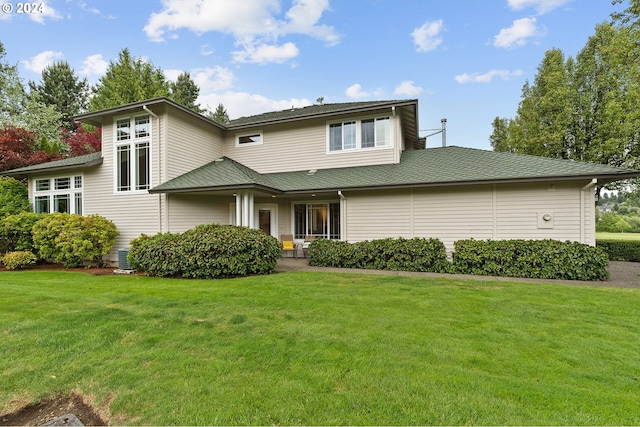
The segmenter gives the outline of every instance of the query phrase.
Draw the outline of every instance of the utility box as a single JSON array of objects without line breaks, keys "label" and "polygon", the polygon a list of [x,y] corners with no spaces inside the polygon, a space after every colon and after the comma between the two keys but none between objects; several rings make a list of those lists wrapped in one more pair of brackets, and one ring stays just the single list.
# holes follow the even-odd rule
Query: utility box
[{"label": "utility box", "polygon": [[121,248],[123,249],[118,249],[118,268],[124,270],[131,270],[131,268],[127,259],[127,256],[129,252],[129,248]]}]

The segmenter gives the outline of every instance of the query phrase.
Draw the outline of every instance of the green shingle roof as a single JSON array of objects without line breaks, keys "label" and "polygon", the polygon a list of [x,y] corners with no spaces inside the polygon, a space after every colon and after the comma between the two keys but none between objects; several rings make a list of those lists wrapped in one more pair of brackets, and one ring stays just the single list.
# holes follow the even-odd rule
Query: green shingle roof
[{"label": "green shingle roof", "polygon": [[153,188],[150,192],[172,192],[255,187],[276,193],[316,192],[355,189],[394,188],[406,187],[459,185],[468,184],[599,178],[608,181],[612,181],[640,176],[640,171],[613,167],[604,165],[489,151],[453,146],[403,152],[400,163],[383,165],[325,169],[321,169],[311,173],[307,170],[302,171],[262,174],[225,157]]},{"label": "green shingle roof", "polygon": [[3,175],[12,176],[17,176],[41,172],[45,172],[63,170],[87,167],[102,163],[102,159],[101,152],[96,152],[89,154],[80,156],[72,157],[50,162],[24,167],[2,172]]},{"label": "green shingle roof", "polygon": [[336,114],[344,112],[354,112],[401,105],[416,104],[417,100],[387,100],[383,101],[377,101],[357,102],[322,104],[296,108],[292,108],[280,111],[272,112],[234,119],[224,125],[228,128],[235,128],[258,125],[267,123],[283,121],[294,120]]}]

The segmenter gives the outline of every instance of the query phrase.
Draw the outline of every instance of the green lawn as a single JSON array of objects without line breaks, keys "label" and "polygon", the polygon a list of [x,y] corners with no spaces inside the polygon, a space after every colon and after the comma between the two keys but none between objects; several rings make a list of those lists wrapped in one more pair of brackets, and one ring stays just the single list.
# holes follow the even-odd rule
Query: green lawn
[{"label": "green lawn", "polygon": [[600,232],[596,232],[596,239],[622,240],[640,240],[640,233],[616,233]]},{"label": "green lawn", "polygon": [[408,277],[310,273],[284,273],[261,277],[209,281],[160,279],[137,276],[92,276],[80,272],[0,272],[0,414],[25,402],[75,390],[109,404],[112,424],[181,425],[428,425],[640,425],[640,290],[632,289]]}]

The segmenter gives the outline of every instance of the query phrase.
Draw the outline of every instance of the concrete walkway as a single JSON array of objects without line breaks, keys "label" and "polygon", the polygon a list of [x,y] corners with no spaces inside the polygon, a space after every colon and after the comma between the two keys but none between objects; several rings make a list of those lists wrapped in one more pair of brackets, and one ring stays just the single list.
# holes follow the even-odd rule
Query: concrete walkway
[{"label": "concrete walkway", "polygon": [[640,288],[640,263],[624,262],[614,261],[610,262],[609,270],[611,275],[610,279],[606,281],[584,281],[562,280],[532,279],[500,277],[490,276],[466,275],[460,275],[433,273],[424,273],[397,271],[358,269],[319,267],[308,266],[308,259],[280,258],[275,272],[305,271],[326,272],[361,274],[371,274],[441,278],[453,278],[489,281],[515,281],[533,283],[556,283],[574,285],[582,285],[629,288]]}]

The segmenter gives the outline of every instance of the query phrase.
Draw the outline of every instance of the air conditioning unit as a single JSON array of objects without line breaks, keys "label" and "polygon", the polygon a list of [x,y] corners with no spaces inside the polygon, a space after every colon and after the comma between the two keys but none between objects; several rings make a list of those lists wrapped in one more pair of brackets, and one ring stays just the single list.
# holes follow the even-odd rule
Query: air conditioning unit
[{"label": "air conditioning unit", "polygon": [[124,270],[131,270],[131,267],[128,262],[127,257],[129,250],[128,248],[121,248],[123,249],[118,249],[118,268]]}]

